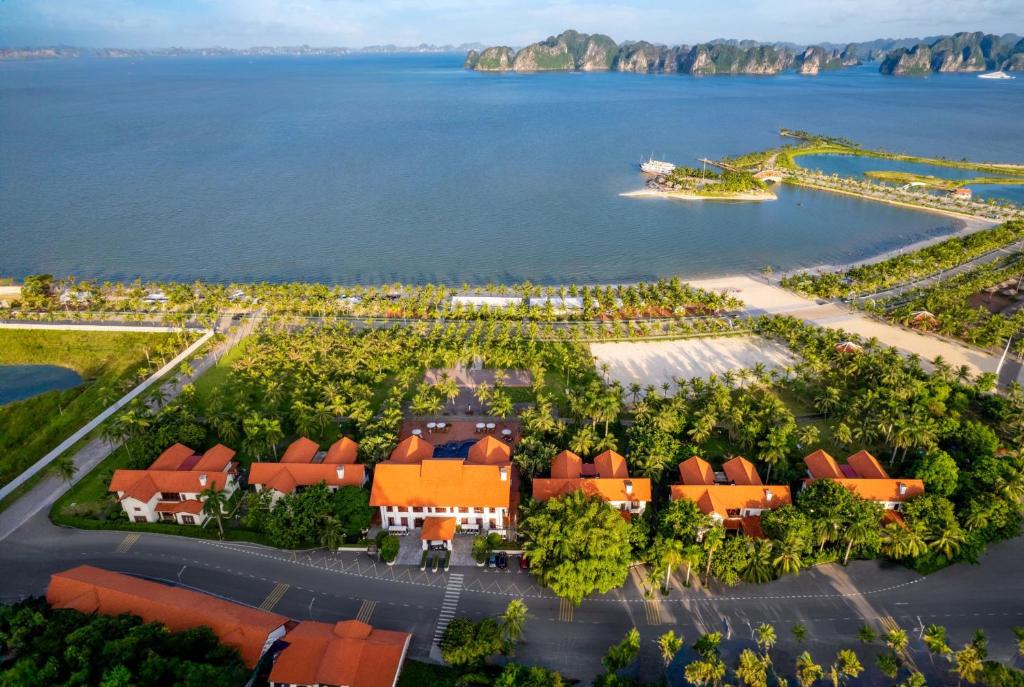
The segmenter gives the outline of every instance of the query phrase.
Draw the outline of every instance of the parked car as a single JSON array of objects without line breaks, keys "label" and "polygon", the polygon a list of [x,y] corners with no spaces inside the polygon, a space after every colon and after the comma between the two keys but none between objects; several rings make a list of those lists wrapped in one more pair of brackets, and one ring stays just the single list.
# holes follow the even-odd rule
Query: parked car
[{"label": "parked car", "polygon": [[500,569],[506,569],[508,566],[508,558],[507,554],[503,553],[499,553],[497,556],[497,567]]},{"label": "parked car", "polygon": [[519,557],[519,564],[520,570],[525,571],[529,569],[529,564],[527,558],[525,554],[524,554]]},{"label": "parked car", "polygon": [[492,553],[488,556],[487,563],[487,568],[495,568],[497,565],[497,554]]}]

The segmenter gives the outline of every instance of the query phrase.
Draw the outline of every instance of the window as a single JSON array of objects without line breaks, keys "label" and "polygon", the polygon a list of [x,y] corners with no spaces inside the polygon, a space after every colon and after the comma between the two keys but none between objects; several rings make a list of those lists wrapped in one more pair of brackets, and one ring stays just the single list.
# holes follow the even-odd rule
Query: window
[{"label": "window", "polygon": [[135,516],[133,520],[137,523],[144,523],[148,522],[146,517],[141,515],[139,516]]},{"label": "window", "polygon": [[162,500],[167,501],[180,501],[181,497],[180,493],[172,492],[162,492]]},{"label": "window", "polygon": [[182,516],[182,523],[186,525],[191,525],[195,524],[195,520],[193,516],[187,514]]},{"label": "window", "polygon": [[135,507],[132,509],[136,512],[140,512],[141,510],[141,508],[139,507]]},{"label": "window", "polygon": [[418,506],[411,509],[415,513],[419,513],[423,512],[423,508]]}]

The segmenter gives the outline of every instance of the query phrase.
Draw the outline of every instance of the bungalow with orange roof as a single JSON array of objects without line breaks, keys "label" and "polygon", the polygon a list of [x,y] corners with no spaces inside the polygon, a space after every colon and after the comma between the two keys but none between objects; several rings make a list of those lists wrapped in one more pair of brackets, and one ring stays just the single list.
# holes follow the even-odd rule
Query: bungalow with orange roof
[{"label": "bungalow with orange roof", "polygon": [[76,610],[84,613],[110,615],[132,614],[147,622],[160,622],[173,632],[180,632],[204,626],[211,629],[220,642],[237,650],[246,667],[253,668],[273,643],[285,635],[288,618],[270,612],[231,602],[212,596],[86,565],[82,565],[51,576],[46,595],[47,602],[54,608]]},{"label": "bungalow with orange roof", "polygon": [[368,478],[364,466],[356,463],[358,448],[356,442],[344,437],[333,443],[326,453],[321,452],[317,443],[302,437],[288,447],[280,462],[256,462],[251,465],[247,482],[254,486],[257,492],[270,491],[273,503],[286,494],[290,494],[322,482],[332,491],[344,486],[363,486]]},{"label": "bungalow with orange roof", "polygon": [[475,464],[463,459],[425,459],[418,462],[396,462],[394,458],[376,465],[369,505],[380,508],[381,526],[388,531],[405,533],[411,528],[422,528],[426,533],[440,538],[424,540],[424,546],[450,545],[450,540],[456,530],[469,531],[504,531],[507,527],[511,496],[510,465]]},{"label": "bungalow with orange roof", "polygon": [[467,463],[485,465],[509,465],[511,461],[511,447],[506,443],[488,435],[471,445],[468,451]]},{"label": "bungalow with orange roof", "polygon": [[613,451],[606,451],[597,456],[592,464],[585,464],[577,454],[566,450],[558,454],[552,461],[549,478],[538,478],[533,480],[533,499],[543,501],[581,490],[589,496],[599,496],[628,519],[635,515],[642,514],[651,500],[651,481],[646,478],[630,478],[624,457]]},{"label": "bungalow with orange roof", "polygon": [[401,441],[391,453],[387,462],[398,464],[417,464],[425,460],[433,457],[434,449],[433,445],[418,436],[412,435]]},{"label": "bungalow with orange roof", "polygon": [[395,687],[412,635],[404,632],[378,630],[359,620],[348,620],[333,624],[317,622],[301,622],[288,632],[283,641],[286,646],[277,656],[269,676],[270,687],[325,687],[329,686],[364,687]]},{"label": "bungalow with orange roof", "polygon": [[775,485],[765,486],[752,463],[742,457],[735,457],[725,462],[721,473],[716,473],[708,462],[699,457],[695,456],[679,464],[681,484],[671,486],[671,500],[686,499],[695,502],[702,512],[727,529],[738,531],[749,536],[762,537],[760,518],[765,511],[793,503],[789,486]]},{"label": "bungalow with orange roof", "polygon": [[863,498],[879,503],[888,511],[900,512],[905,501],[924,493],[924,482],[918,479],[895,479],[890,477],[875,457],[864,449],[848,457],[846,464],[839,464],[833,457],[823,450],[819,449],[805,457],[804,461],[807,466],[808,478],[804,484],[820,479],[830,479],[840,484]]},{"label": "bungalow with orange roof", "polygon": [[201,525],[205,520],[202,492],[209,489],[226,491],[230,495],[237,487],[237,465],[233,460],[236,451],[219,444],[200,456],[192,449],[179,443],[165,450],[147,470],[118,469],[114,473],[107,491],[115,492],[128,518],[134,522],[164,522],[188,525]]}]

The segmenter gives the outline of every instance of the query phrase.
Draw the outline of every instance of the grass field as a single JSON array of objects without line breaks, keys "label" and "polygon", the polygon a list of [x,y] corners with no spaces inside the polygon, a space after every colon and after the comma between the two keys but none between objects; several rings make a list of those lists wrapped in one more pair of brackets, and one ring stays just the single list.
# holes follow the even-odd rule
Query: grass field
[{"label": "grass field", "polygon": [[0,331],[0,364],[54,364],[74,369],[83,377],[83,384],[70,390],[47,392],[34,397],[0,406],[0,485],[7,483],[97,414],[135,382],[140,370],[147,368],[147,352],[156,363],[156,351],[175,342],[177,335],[166,333],[127,333],[5,329]]}]

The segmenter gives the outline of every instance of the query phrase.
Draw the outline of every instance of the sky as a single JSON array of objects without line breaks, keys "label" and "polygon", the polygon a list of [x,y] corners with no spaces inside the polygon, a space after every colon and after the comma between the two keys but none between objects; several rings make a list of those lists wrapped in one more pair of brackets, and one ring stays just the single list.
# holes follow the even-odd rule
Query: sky
[{"label": "sky", "polygon": [[257,45],[299,45],[359,47],[374,44],[457,44],[467,42],[521,46],[569,28],[591,33],[606,33],[617,41],[641,39],[670,44],[699,42],[721,37],[803,43],[861,41],[884,37],[920,37],[964,30],[980,30],[995,33],[1024,33],[1024,2],[1017,0],[553,0],[546,2],[535,0],[0,0],[0,46],[72,45],[86,47],[247,47]]}]

